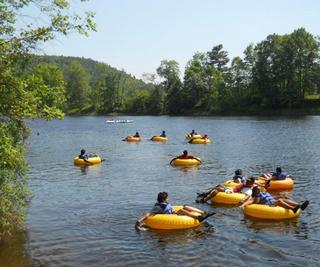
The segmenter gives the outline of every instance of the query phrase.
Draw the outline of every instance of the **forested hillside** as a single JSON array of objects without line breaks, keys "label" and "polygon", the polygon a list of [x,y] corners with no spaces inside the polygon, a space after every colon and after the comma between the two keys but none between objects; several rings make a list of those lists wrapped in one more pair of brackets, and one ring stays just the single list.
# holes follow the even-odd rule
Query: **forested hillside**
[{"label": "forested hillside", "polygon": [[196,52],[186,65],[182,80],[178,62],[174,60],[162,60],[155,74],[145,74],[147,83],[106,64],[97,62],[90,59],[58,56],[35,56],[30,71],[36,73],[42,77],[51,72],[50,79],[55,79],[60,85],[65,87],[65,101],[61,108],[68,114],[104,114],[116,112],[139,114],[232,114],[257,114],[287,110],[294,110],[296,114],[312,107],[314,113],[319,113],[320,67],[319,40],[304,29],[300,28],[289,34],[282,35],[274,34],[267,36],[265,40],[255,44],[248,45],[242,57],[228,58],[228,52],[223,49],[223,44],[215,45],[210,51],[202,52]]},{"label": "forested hillside", "polygon": [[[118,70],[106,64],[89,59],[73,57],[55,56],[34,56],[31,65],[30,71],[33,72],[41,68],[43,73],[48,72],[53,68],[57,68],[55,73],[62,72],[55,78],[60,79],[62,73],[65,87],[65,102],[62,108],[66,113],[73,114],[85,114],[89,113],[98,114],[104,114],[112,112],[124,112],[141,113],[152,112],[145,100],[150,97],[155,88],[153,84],[148,84],[130,75],[123,71]],[[50,75],[52,79],[54,75]]]}]

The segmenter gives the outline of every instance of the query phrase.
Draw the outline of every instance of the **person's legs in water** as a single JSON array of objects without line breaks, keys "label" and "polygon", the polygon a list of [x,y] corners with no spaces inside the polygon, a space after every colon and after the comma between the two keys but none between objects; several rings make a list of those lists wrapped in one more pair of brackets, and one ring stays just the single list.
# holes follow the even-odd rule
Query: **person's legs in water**
[{"label": "person's legs in water", "polygon": [[215,212],[209,213],[204,213],[201,215],[195,215],[191,212],[193,211],[189,211],[185,209],[180,209],[182,210],[179,210],[177,214],[180,215],[185,215],[195,219],[199,220],[199,222],[201,222],[211,216],[215,214]]},{"label": "person's legs in water", "polygon": [[308,204],[309,206],[309,201],[307,201],[309,200],[305,201],[300,205],[301,204],[297,205],[293,210],[295,214],[300,207],[302,211],[307,208]]},{"label": "person's legs in water", "polygon": [[295,214],[297,212],[300,207],[302,211],[303,210],[308,206],[309,202],[310,201],[306,201],[303,203],[301,205],[294,201],[289,199],[288,199],[281,198],[276,201],[276,205],[281,206],[285,208],[288,208],[294,211]]},{"label": "person's legs in water", "polygon": [[205,212],[201,210],[190,206],[185,205],[183,206],[183,210],[184,210],[192,212],[197,212],[201,214],[205,214]]},{"label": "person's legs in water", "polygon": [[280,198],[276,200],[275,204],[276,206],[280,206],[286,208],[294,210],[293,209],[299,204],[294,201],[292,201],[288,199],[286,199]]},{"label": "person's legs in water", "polygon": [[210,193],[210,194],[203,198],[203,203],[207,202],[209,200],[215,196],[220,192],[224,192],[226,191],[226,187],[223,185],[219,185],[215,187]]}]

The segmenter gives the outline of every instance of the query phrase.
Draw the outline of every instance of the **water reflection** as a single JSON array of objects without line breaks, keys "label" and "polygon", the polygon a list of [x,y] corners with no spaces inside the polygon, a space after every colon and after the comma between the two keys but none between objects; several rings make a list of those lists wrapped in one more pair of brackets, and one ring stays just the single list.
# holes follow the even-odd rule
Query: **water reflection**
[{"label": "water reflection", "polygon": [[192,229],[170,230],[165,230],[147,229],[144,231],[137,231],[137,233],[144,235],[144,238],[150,238],[158,242],[159,247],[165,248],[168,245],[177,245],[175,244],[183,245],[187,245],[194,242],[196,239],[204,240],[208,238],[213,235],[214,231],[214,226],[207,222],[203,222],[200,226]]},{"label": "water reflection", "polygon": [[196,166],[173,166],[174,168],[183,172],[195,171],[199,170],[200,166],[198,165],[194,165]]},{"label": "water reflection", "polygon": [[101,164],[98,164],[90,166],[83,165],[85,166],[74,166],[75,168],[79,168],[81,174],[84,175],[88,175],[86,174],[90,173],[90,175],[98,176],[101,172]]},{"label": "water reflection", "polygon": [[[300,229],[299,218],[296,218],[278,221],[266,220],[260,219],[256,219],[251,217],[245,216],[242,222],[244,224],[250,229],[254,230],[256,232],[276,232],[280,234],[288,234],[295,235],[298,233],[300,233]],[[304,234],[305,236],[306,234],[306,225],[304,225],[301,229]]]},{"label": "water reflection", "polygon": [[19,231],[15,231],[12,235],[8,236],[4,236],[0,241],[0,266],[3,267],[11,267],[22,266],[26,267],[30,266],[29,261],[30,260],[28,255],[25,251],[25,249],[24,245],[27,239],[27,232]]}]

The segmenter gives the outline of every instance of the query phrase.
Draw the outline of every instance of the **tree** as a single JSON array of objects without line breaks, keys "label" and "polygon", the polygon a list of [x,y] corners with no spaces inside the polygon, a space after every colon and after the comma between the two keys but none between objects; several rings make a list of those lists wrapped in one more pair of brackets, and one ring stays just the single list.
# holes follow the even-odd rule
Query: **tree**
[{"label": "tree", "polygon": [[223,72],[226,70],[226,66],[229,61],[228,54],[228,52],[223,50],[223,45],[221,44],[218,45],[213,47],[212,50],[207,53],[208,55],[208,63],[216,69],[221,72]]},{"label": "tree", "polygon": [[163,90],[160,85],[159,85],[155,87],[154,91],[150,94],[149,99],[147,105],[147,109],[150,114],[156,115],[161,114],[163,113],[164,105],[164,95]]},{"label": "tree", "polygon": [[305,92],[313,91],[317,85],[315,77],[315,70],[317,69],[319,57],[319,43],[311,34],[306,32],[302,27],[292,33],[281,36],[276,34],[270,35],[265,40],[261,42],[255,47],[256,59],[253,70],[253,82],[257,88],[261,97],[262,104],[266,106],[268,105],[273,108],[298,107],[302,105],[305,96]]},{"label": "tree", "polygon": [[[79,15],[70,16],[70,1],[62,0],[49,1],[41,0],[2,0],[0,4],[0,93],[0,137],[1,141],[0,150],[1,155],[0,164],[0,235],[8,232],[15,227],[21,227],[23,223],[25,203],[24,199],[27,193],[26,163],[23,156],[24,146],[23,142],[29,132],[23,120],[28,117],[40,117],[48,119],[63,116],[55,104],[60,101],[51,92],[49,80],[39,74],[23,76],[21,72],[26,64],[31,52],[41,43],[54,39],[59,34],[67,34],[75,30],[82,34],[88,35],[88,31],[96,29],[92,19],[94,14],[86,13],[83,19]],[[24,15],[25,7],[38,8],[42,16],[41,20]],[[25,19],[25,24],[18,23],[22,15]],[[31,19],[26,22],[27,18]]]},{"label": "tree", "polygon": [[178,114],[182,107],[182,84],[179,77],[179,66],[177,62],[173,60],[162,60],[160,65],[157,69],[158,74],[163,80],[161,84],[166,92],[165,101],[165,107],[166,111],[170,114]]},{"label": "tree", "polygon": [[62,109],[64,104],[66,100],[66,83],[62,72],[58,65],[52,64],[47,64],[43,63],[36,66],[33,70],[33,76],[34,80],[38,80],[47,87],[42,90],[40,90],[42,95],[41,98],[43,103],[51,107],[56,107]]},{"label": "tree", "polygon": [[89,84],[89,77],[88,75],[80,63],[76,61],[71,61],[67,67],[65,73],[67,84],[66,90],[67,96],[67,101],[68,107],[72,109],[81,110],[88,102],[88,97],[91,91],[91,88]]},{"label": "tree", "polygon": [[210,89],[211,72],[212,68],[211,66],[207,64],[208,60],[206,54],[197,52],[193,57],[187,64],[186,68],[185,68],[183,92],[184,96],[184,107],[188,109],[197,108],[201,108],[206,103]]},{"label": "tree", "polygon": [[231,81],[229,85],[231,90],[231,99],[230,103],[232,107],[239,107],[244,106],[245,99],[247,99],[247,94],[250,81],[249,79],[247,70],[245,62],[239,57],[235,57],[232,61],[231,67],[230,69],[231,77]]}]

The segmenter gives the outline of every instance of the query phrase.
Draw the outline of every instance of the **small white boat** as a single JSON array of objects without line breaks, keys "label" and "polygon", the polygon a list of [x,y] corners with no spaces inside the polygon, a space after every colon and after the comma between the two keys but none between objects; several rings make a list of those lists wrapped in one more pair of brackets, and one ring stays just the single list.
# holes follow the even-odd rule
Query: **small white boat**
[{"label": "small white boat", "polygon": [[106,123],[132,123],[135,121],[133,120],[106,120]]}]

